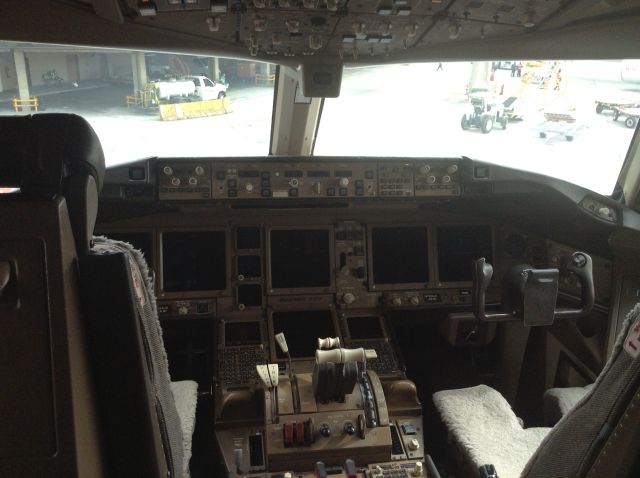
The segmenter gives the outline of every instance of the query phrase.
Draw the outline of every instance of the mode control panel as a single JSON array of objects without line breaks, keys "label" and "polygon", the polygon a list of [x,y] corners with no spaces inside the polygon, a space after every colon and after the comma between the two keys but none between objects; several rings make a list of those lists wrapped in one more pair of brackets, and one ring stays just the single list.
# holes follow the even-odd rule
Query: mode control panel
[{"label": "mode control panel", "polygon": [[414,192],[413,164],[406,162],[390,162],[379,164],[379,195],[383,197],[409,197],[413,196]]},{"label": "mode control panel", "polygon": [[190,200],[207,199],[211,198],[211,164],[206,162],[185,162],[178,160],[179,161],[163,162],[158,163],[158,168],[157,172],[159,187],[158,192],[160,200]]},{"label": "mode control panel", "polygon": [[460,195],[459,169],[459,165],[454,163],[432,162],[415,162],[414,166],[415,197],[446,196],[456,196]]},{"label": "mode control panel", "polygon": [[[385,292],[383,298],[384,305],[388,308],[401,308],[420,307],[432,305],[463,305],[472,303],[472,292],[471,285],[467,288],[442,289],[430,290],[411,291],[395,292]],[[488,303],[500,303],[500,293],[499,289],[489,288],[486,297]]]},{"label": "mode control panel", "polygon": [[376,163],[349,163],[242,163],[213,165],[213,197],[247,199],[270,198],[278,199],[295,198],[344,198],[375,197],[377,193],[377,172]]},{"label": "mode control panel", "polygon": [[159,301],[157,306],[159,318],[174,317],[203,316],[208,316],[215,315],[216,309],[216,301],[213,299],[196,299],[192,300],[181,300]]}]

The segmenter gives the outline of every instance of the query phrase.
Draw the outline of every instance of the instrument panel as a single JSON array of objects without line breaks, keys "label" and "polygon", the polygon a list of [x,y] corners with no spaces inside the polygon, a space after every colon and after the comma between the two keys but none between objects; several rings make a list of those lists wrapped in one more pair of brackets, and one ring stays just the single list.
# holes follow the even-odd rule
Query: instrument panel
[{"label": "instrument panel", "polygon": [[378,162],[374,161],[324,162],[279,162],[275,160],[264,162],[237,162],[229,163],[204,161],[165,160],[157,162],[158,198],[162,201],[221,199],[248,199],[333,198],[368,198],[447,197],[460,195],[459,164],[448,160]]}]

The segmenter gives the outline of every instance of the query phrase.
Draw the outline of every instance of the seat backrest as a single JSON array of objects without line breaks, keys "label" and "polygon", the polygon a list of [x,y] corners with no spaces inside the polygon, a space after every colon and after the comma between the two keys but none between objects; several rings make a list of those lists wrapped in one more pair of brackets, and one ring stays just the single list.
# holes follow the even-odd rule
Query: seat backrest
[{"label": "seat backrest", "polygon": [[181,477],[183,469],[183,441],[182,430],[170,384],[168,365],[149,272],[142,254],[127,244],[98,236],[90,251],[80,256],[80,266],[84,307],[88,318],[89,337],[95,362],[96,380],[101,393],[101,404],[106,430],[110,471],[113,476],[162,476]]},{"label": "seat backrest", "polygon": [[0,118],[0,188],[19,189],[14,193],[0,195],[0,409],[0,476],[104,477],[104,458],[95,392],[80,308],[77,271],[77,249],[86,249],[96,215],[98,193],[104,172],[104,158],[97,137],[87,122],[74,115],[38,115]]},{"label": "seat backrest", "polygon": [[628,476],[640,453],[640,342],[640,304],[638,304],[627,318],[608,361],[593,387],[585,396],[568,414],[564,416],[545,438],[526,466],[521,476],[529,478],[539,477]]}]

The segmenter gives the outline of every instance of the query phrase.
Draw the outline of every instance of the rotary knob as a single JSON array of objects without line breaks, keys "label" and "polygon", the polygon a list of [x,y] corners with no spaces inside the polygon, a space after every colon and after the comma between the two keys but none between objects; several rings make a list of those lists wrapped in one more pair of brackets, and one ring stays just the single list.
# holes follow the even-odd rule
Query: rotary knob
[{"label": "rotary knob", "polygon": [[448,175],[444,175],[442,178],[442,182],[446,184],[447,183],[451,182],[451,177]]},{"label": "rotary knob", "polygon": [[190,177],[189,180],[189,184],[193,186],[196,185],[197,185],[197,179],[194,177]]},{"label": "rotary knob", "polygon": [[254,188],[254,187],[251,183],[247,183],[245,186],[245,190],[248,192],[252,192]]},{"label": "rotary knob", "polygon": [[340,178],[339,182],[339,186],[342,187],[347,187],[349,184],[349,179],[345,177],[341,178]]},{"label": "rotary knob", "polygon": [[412,471],[412,476],[417,477],[422,476],[423,470],[423,463],[421,462],[416,462],[414,467]]},{"label": "rotary knob", "polygon": [[419,305],[420,303],[420,299],[416,296],[412,296],[410,299],[410,303],[413,305]]},{"label": "rotary knob", "polygon": [[454,165],[450,165],[447,169],[447,171],[449,174],[453,174],[457,172],[459,168],[458,167],[456,164],[452,164]]},{"label": "rotary knob", "polygon": [[420,167],[420,173],[425,175],[429,173],[431,170],[431,169],[430,165],[426,164]]},{"label": "rotary knob", "polygon": [[348,422],[344,425],[344,429],[345,434],[350,435],[350,436],[355,434],[356,430],[356,429],[353,423],[349,422]]},{"label": "rotary knob", "polygon": [[391,301],[392,305],[397,306],[401,306],[402,304],[402,300],[401,298],[396,296],[397,297],[393,297]]},{"label": "rotary knob", "polygon": [[195,169],[195,173],[200,176],[204,174],[204,168],[201,166],[197,166]]},{"label": "rotary knob", "polygon": [[174,186],[180,186],[181,182],[179,178],[175,177],[174,176],[171,180],[171,184]]},{"label": "rotary knob", "polygon": [[353,303],[355,302],[357,298],[353,293],[349,292],[348,292],[343,295],[343,302],[348,305]]},{"label": "rotary knob", "polygon": [[296,178],[291,178],[288,183],[290,187],[295,188],[299,186],[299,180]]},{"label": "rotary knob", "polygon": [[417,439],[413,438],[408,444],[408,448],[412,451],[417,451],[420,447],[420,445]]},{"label": "rotary knob", "polygon": [[172,173],[173,175],[173,169],[169,166],[165,166],[163,169],[164,174],[170,176]]},{"label": "rotary knob", "polygon": [[320,435],[326,438],[330,437],[331,433],[331,430],[328,424],[325,423],[320,426],[319,431]]},{"label": "rotary knob", "polygon": [[188,306],[184,305],[180,305],[177,310],[179,316],[180,315],[186,315],[189,313],[189,309]]},{"label": "rotary knob", "polygon": [[432,184],[434,184],[436,181],[437,180],[436,176],[432,175],[429,175],[427,179],[427,183]]}]

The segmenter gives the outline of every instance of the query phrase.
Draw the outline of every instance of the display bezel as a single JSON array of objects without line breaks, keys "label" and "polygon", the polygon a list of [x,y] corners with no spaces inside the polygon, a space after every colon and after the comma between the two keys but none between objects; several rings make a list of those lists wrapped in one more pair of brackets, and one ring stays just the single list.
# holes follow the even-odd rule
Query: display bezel
[{"label": "display bezel", "polygon": [[[265,242],[266,246],[266,273],[267,295],[300,294],[318,294],[335,293],[335,246],[334,227],[327,225],[306,225],[304,226],[275,226],[267,227],[265,234],[266,238]],[[272,278],[271,235],[272,231],[288,231],[313,230],[323,230],[327,231],[328,237],[328,245],[329,285],[325,287],[306,287],[284,288],[274,288]]]},{"label": "display bezel", "polygon": [[[402,223],[398,224],[380,223],[367,223],[367,250],[368,272],[368,283],[370,291],[421,290],[435,287],[435,275],[434,262],[435,264],[433,241],[433,226],[428,223]],[[426,250],[428,264],[427,271],[427,282],[401,283],[379,284],[375,283],[375,270],[373,258],[374,254],[373,239],[373,230],[380,228],[402,228],[405,227],[420,227],[426,229],[426,235],[427,239]]]},{"label": "display bezel", "polygon": [[[385,322],[384,317],[375,311],[364,311],[360,312],[352,312],[341,316],[342,328],[343,337],[347,346],[352,341],[368,341],[385,340],[389,338],[388,331]],[[351,334],[351,329],[349,324],[349,320],[361,318],[377,318],[379,326],[383,336],[377,337],[352,338]]]},{"label": "display bezel", "polygon": [[493,280],[498,274],[496,267],[497,263],[496,258],[496,229],[494,224],[483,222],[454,222],[450,223],[440,223],[436,225],[433,232],[435,248],[434,247],[435,255],[434,260],[435,272],[435,276],[437,280],[437,287],[471,287],[474,281],[440,281],[440,267],[439,258],[440,246],[438,238],[438,231],[443,228],[452,227],[486,227],[490,230],[491,236],[492,265],[494,268]]},{"label": "display bezel", "polygon": [[[159,291],[158,297],[164,299],[194,298],[205,297],[218,297],[231,295],[231,287],[230,272],[232,265],[231,261],[230,232],[230,228],[216,227],[209,228],[163,228],[159,230],[157,248],[159,257],[158,278],[157,282]],[[164,290],[164,272],[165,274],[163,251],[163,241],[165,233],[181,233],[200,232],[204,233],[217,232],[222,232],[225,236],[225,249],[224,253],[225,261],[225,288],[218,290],[214,289],[210,290],[182,291],[170,292]]]}]

